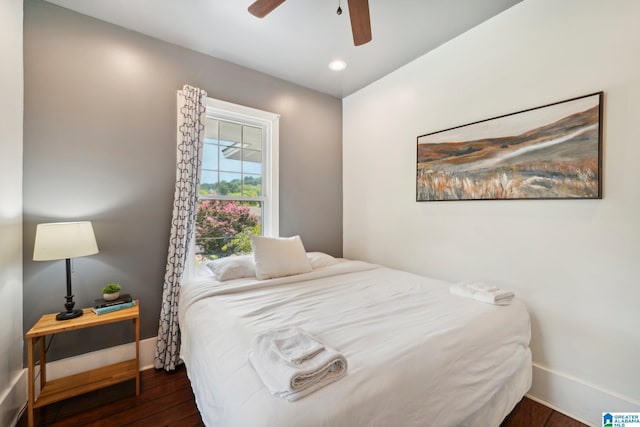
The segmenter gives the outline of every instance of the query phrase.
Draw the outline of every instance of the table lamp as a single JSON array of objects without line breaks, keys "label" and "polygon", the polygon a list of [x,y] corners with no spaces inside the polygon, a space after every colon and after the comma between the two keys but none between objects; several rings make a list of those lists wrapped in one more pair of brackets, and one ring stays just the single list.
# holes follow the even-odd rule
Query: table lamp
[{"label": "table lamp", "polygon": [[33,257],[33,261],[66,260],[67,291],[65,307],[66,311],[57,313],[56,320],[67,320],[81,316],[83,312],[79,309],[73,309],[74,305],[71,283],[71,258],[81,257],[98,253],[98,249],[91,222],[87,221],[75,222],[45,223],[37,225]]}]

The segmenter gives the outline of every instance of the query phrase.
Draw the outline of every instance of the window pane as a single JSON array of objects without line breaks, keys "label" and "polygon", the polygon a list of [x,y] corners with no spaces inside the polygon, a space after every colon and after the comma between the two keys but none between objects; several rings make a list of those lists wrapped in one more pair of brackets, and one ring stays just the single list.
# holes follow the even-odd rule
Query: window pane
[{"label": "window pane", "polygon": [[220,170],[231,172],[242,172],[242,167],[241,156],[242,154],[240,149],[233,147],[220,146]]},{"label": "window pane", "polygon": [[251,175],[245,174],[244,176],[243,183],[242,196],[253,197],[262,196],[262,179],[261,175]]},{"label": "window pane", "polygon": [[240,173],[232,173],[220,172],[220,181],[218,185],[218,195],[233,196],[240,196],[242,190],[241,186],[242,182],[241,180],[242,176]]},{"label": "window pane", "polygon": [[242,125],[235,123],[220,121],[219,124],[219,134],[220,144],[225,145],[236,145],[240,146],[242,141]]},{"label": "window pane", "polygon": [[262,174],[262,152],[260,151],[245,149],[243,153],[243,172],[247,173],[258,174]]},{"label": "window pane", "polygon": [[262,148],[262,129],[260,128],[245,125],[243,128],[243,147],[248,149],[261,150]]},{"label": "window pane", "polygon": [[219,121],[213,118],[207,117],[205,124],[205,138],[210,140],[209,142],[217,142],[218,138],[218,125]]},{"label": "window pane", "polygon": [[196,218],[196,263],[206,259],[213,259],[236,254],[249,253],[251,249],[250,234],[261,235],[261,228],[262,206],[260,202],[248,202],[213,200],[199,200]]},{"label": "window pane", "polygon": [[213,170],[218,170],[218,144],[209,144],[205,143],[203,149],[202,169]]},{"label": "window pane", "polygon": [[199,195],[215,195],[218,184],[218,171],[209,171],[203,170],[201,176],[201,181]]}]

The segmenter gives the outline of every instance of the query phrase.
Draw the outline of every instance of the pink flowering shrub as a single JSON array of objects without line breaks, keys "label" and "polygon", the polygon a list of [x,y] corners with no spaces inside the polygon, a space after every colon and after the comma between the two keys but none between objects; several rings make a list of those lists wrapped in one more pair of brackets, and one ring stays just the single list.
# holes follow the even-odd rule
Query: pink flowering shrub
[{"label": "pink flowering shrub", "polygon": [[239,204],[241,202],[216,200],[200,200],[196,217],[196,245],[200,246],[204,251],[203,255],[207,258],[216,258],[234,254],[250,252],[251,248],[249,235],[254,234],[261,234],[260,217],[252,212],[250,206]]}]

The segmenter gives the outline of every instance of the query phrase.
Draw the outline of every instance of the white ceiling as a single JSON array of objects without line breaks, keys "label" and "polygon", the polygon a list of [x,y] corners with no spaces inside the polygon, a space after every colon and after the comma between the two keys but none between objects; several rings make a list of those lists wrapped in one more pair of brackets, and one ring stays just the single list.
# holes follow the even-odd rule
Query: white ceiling
[{"label": "white ceiling", "polygon": [[[255,18],[246,9],[254,0],[46,0],[51,3],[178,45],[244,66],[341,98],[352,93],[521,1],[517,0],[369,0],[373,40],[364,46],[354,47],[351,33],[347,0],[340,0],[344,14],[337,16],[338,0],[288,0],[264,19]],[[328,69],[328,63],[338,57],[348,63],[347,69],[337,73]]]}]

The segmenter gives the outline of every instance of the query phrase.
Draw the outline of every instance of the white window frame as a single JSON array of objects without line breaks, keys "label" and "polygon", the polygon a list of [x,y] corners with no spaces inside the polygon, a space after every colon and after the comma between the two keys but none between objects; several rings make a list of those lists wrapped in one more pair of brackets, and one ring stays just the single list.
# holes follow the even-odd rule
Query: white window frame
[{"label": "white window frame", "polygon": [[[262,210],[263,214],[261,227],[263,235],[273,237],[279,236],[279,121],[280,115],[273,113],[224,101],[208,97],[206,101],[206,115],[226,120],[258,126],[265,130],[262,135],[263,174],[262,195],[255,199],[262,202]],[[220,200],[238,200],[238,198],[219,196],[211,199]]]}]

